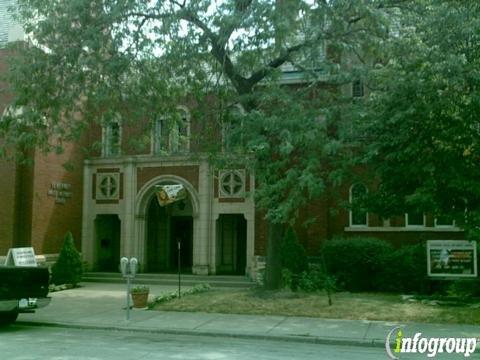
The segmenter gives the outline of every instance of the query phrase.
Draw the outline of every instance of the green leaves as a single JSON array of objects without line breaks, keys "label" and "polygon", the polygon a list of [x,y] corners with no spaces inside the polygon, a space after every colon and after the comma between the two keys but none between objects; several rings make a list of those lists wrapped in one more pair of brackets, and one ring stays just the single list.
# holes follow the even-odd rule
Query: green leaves
[{"label": "green leaves", "polygon": [[480,50],[479,31],[480,7],[474,2],[445,2],[423,1],[415,6],[413,11],[403,11],[401,19],[403,26],[398,36],[387,39],[385,50],[386,64],[375,68],[370,74],[370,81],[374,90],[369,102],[368,123],[366,127],[368,159],[380,181],[378,194],[373,194],[373,202],[379,205],[378,211],[403,213],[408,206],[438,214],[452,214],[457,220],[457,224],[465,224],[465,219],[479,210],[480,200],[478,193],[480,174],[478,167],[470,160],[478,158],[477,150],[480,138],[477,128],[477,114],[480,109],[478,73],[480,63],[477,55]]}]

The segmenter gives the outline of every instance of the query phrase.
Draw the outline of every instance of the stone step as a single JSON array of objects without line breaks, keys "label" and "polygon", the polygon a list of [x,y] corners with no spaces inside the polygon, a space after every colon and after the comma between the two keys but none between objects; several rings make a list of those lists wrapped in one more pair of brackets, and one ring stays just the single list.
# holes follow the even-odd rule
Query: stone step
[{"label": "stone step", "polygon": [[[202,276],[187,274],[181,276],[182,285],[187,286],[192,286],[203,283],[207,283],[213,287],[223,287],[248,288],[256,285],[251,280],[244,276]],[[156,285],[174,285],[178,284],[178,274],[143,274],[137,274],[133,282],[137,284]],[[82,280],[83,282],[118,283],[124,283],[125,279],[118,273],[98,273],[88,272],[83,275]]]}]

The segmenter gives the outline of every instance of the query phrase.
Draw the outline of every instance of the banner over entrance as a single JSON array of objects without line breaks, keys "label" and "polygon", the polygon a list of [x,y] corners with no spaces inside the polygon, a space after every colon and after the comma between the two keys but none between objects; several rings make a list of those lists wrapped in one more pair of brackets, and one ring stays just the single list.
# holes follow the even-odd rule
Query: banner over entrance
[{"label": "banner over entrance", "polygon": [[179,184],[174,185],[156,185],[156,194],[158,202],[160,206],[164,206],[186,198],[187,197],[187,193],[183,185]]}]

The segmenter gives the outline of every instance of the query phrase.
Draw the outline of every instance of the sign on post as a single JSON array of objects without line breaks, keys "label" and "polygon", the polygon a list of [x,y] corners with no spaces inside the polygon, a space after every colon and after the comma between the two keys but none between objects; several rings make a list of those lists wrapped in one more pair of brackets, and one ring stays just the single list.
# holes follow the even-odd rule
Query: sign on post
[{"label": "sign on post", "polygon": [[427,243],[427,252],[428,276],[442,278],[465,278],[477,276],[477,261],[476,242],[463,240],[429,240]]},{"label": "sign on post", "polygon": [[33,247],[23,247],[21,248],[10,248],[8,252],[6,257],[5,266],[15,266],[36,267],[37,263]]}]

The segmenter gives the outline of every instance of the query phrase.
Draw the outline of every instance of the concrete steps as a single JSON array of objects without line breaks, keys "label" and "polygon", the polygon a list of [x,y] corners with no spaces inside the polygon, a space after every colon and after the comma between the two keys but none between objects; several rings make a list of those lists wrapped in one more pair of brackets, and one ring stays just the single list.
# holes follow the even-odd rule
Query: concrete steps
[{"label": "concrete steps", "polygon": [[[199,284],[206,283],[213,287],[244,288],[255,286],[255,283],[245,276],[225,275],[216,275],[206,276],[187,274],[182,274],[181,279],[183,286],[193,286]],[[174,285],[178,284],[178,274],[163,274],[141,273],[136,276],[134,281],[136,284],[155,285]],[[85,282],[116,283],[124,283],[125,280],[120,273],[94,272],[88,272],[83,274],[82,281]]]}]

